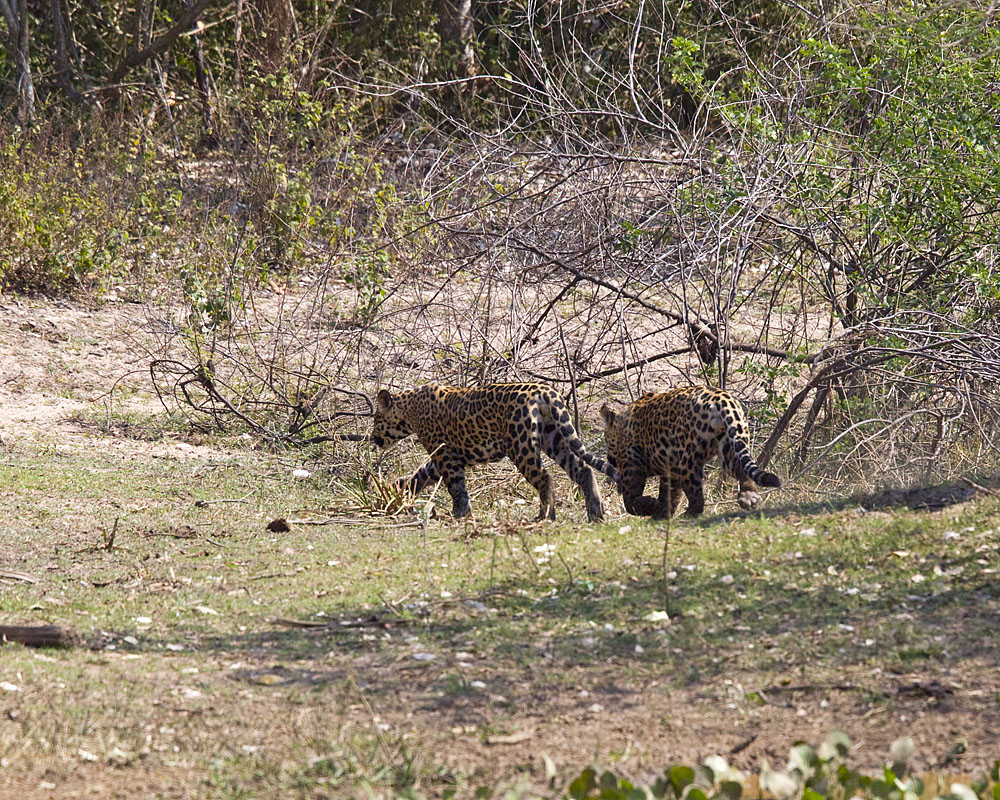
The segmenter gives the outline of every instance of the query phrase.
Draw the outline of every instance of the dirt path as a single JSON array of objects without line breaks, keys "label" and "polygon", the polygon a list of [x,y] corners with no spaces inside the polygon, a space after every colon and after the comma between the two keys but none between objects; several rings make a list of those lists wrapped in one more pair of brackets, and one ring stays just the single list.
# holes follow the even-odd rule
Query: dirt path
[{"label": "dirt path", "polygon": [[[136,307],[115,304],[86,308],[59,301],[28,298],[5,298],[0,304],[0,432],[7,436],[56,436],[78,439],[83,435],[81,426],[67,422],[67,416],[109,401],[113,382],[131,371],[142,371],[145,358],[135,351],[135,343],[127,332],[136,328],[136,318],[128,313]],[[156,406],[146,397],[128,400],[126,406],[154,412]]]},{"label": "dirt path", "polygon": [[151,390],[148,369],[151,338],[143,332],[149,325],[142,308],[131,304],[113,303],[90,307],[42,298],[3,298],[0,302],[0,441],[10,444],[20,440],[49,440],[57,447],[72,450],[126,446],[145,455],[182,459],[222,457],[227,454],[214,448],[170,438],[157,441],[122,440],[102,432],[109,409],[119,416],[126,414],[156,415],[165,410]]}]

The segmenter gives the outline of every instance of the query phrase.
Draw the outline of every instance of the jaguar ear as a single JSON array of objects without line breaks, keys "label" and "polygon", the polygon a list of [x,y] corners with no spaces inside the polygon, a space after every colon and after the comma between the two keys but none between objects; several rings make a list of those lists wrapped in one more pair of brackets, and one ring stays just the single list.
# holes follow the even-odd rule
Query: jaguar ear
[{"label": "jaguar ear", "polygon": [[377,395],[377,402],[378,410],[382,412],[388,411],[393,406],[393,398],[390,392],[382,388]]},{"label": "jaguar ear", "polygon": [[616,419],[616,414],[605,404],[603,404],[600,410],[600,414],[605,424],[605,429],[611,428]]}]

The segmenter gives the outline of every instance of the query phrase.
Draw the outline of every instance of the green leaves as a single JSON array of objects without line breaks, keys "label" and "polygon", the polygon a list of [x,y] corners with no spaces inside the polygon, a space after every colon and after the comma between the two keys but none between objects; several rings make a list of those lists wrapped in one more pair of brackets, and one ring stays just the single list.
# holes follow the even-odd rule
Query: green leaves
[{"label": "green leaves", "polygon": [[676,765],[669,768],[666,773],[677,797],[681,796],[685,787],[694,782],[695,776],[695,772],[691,767],[679,765]]},{"label": "green leaves", "polygon": [[[874,778],[855,771],[842,762],[849,755],[850,741],[846,734],[836,731],[830,734],[818,749],[801,743],[791,747],[786,771],[773,770],[765,758],[762,763],[759,785],[762,796],[776,800],[844,800],[849,797],[864,800],[917,800],[928,797],[923,781],[913,775],[907,775],[907,765],[915,749],[912,739],[903,736],[894,742],[891,749],[892,762],[885,765],[882,777]],[[678,764],[669,766],[651,788],[638,787],[608,771],[599,774],[594,767],[587,768],[570,784],[564,797],[578,800],[740,800],[743,792],[742,776],[731,769],[724,758],[712,755],[698,768]],[[980,780],[968,784],[953,782],[945,793],[937,794],[934,800],[1000,800],[1000,761],[991,770],[990,781]]]}]

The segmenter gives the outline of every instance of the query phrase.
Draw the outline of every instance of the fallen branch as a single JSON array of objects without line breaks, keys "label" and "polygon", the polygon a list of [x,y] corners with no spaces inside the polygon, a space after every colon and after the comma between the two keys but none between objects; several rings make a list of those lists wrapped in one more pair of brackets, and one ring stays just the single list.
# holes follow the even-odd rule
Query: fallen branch
[{"label": "fallen branch", "polygon": [[246,503],[253,493],[249,493],[241,498],[224,498],[216,500],[204,500],[200,499],[195,501],[195,507],[204,507],[215,504],[236,503]]},{"label": "fallen branch", "polygon": [[1000,490],[995,489],[978,484],[968,477],[963,477],[961,480],[973,489],[981,493],[993,496],[1000,496]]},{"label": "fallen branch", "polygon": [[[295,519],[287,520],[288,524],[320,526],[333,525],[337,524],[342,525],[361,525],[369,523],[378,517],[360,518],[338,517],[332,517],[325,519]],[[398,528],[419,527],[421,523],[418,521],[412,521],[408,522],[395,523],[386,527],[393,528]]]},{"label": "fallen branch", "polygon": [[297,620],[286,618],[276,618],[270,621],[274,624],[290,627],[314,630],[335,631],[343,629],[378,627],[384,628],[391,624],[405,621],[400,618],[387,618],[376,615],[347,621],[333,620],[320,621],[306,620]]},{"label": "fallen branch", "polygon": [[79,643],[79,637],[74,631],[57,627],[53,625],[31,626],[15,625],[0,625],[0,640],[7,642],[15,642],[34,647],[48,647],[73,646]]},{"label": "fallen branch", "polygon": [[34,584],[38,582],[38,579],[29,574],[17,571],[4,570],[0,570],[0,580],[21,581]]}]

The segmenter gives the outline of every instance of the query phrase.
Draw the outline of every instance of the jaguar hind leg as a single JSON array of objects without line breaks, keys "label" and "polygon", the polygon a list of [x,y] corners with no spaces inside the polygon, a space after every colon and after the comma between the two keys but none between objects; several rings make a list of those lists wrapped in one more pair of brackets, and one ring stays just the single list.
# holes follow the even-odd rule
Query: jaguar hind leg
[{"label": "jaguar hind leg", "polygon": [[555,520],[555,500],[551,477],[545,469],[541,459],[537,422],[533,422],[530,434],[526,438],[522,428],[512,424],[509,431],[513,449],[509,456],[524,478],[538,491],[540,504],[537,520]]},{"label": "jaguar hind leg", "polygon": [[[588,521],[599,522],[604,520],[603,502],[594,472],[586,463],[573,452],[566,437],[560,428],[554,425],[546,428],[545,443],[545,450],[581,489],[585,499]],[[570,431],[575,435],[571,427]]]}]

